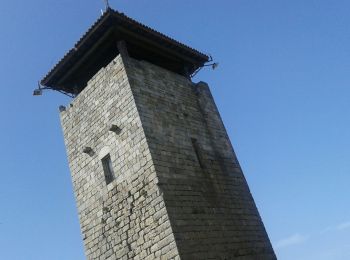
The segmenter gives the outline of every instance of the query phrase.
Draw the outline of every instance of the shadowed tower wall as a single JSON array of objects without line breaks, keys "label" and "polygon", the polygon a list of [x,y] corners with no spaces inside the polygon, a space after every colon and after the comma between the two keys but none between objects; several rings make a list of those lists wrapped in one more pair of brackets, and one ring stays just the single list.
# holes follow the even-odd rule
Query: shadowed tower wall
[{"label": "shadowed tower wall", "polygon": [[[119,54],[113,61],[97,72],[78,96],[72,101],[71,106],[61,113],[61,119],[74,188],[87,259],[224,259],[276,259],[264,227],[237,160],[208,86],[203,82],[195,84],[185,77],[145,61],[141,61]],[[110,183],[106,183],[106,171],[102,162],[106,155],[110,157],[112,169],[115,177]],[[117,126],[118,131],[111,130],[111,126]],[[91,151],[82,151],[87,147],[91,147]]]}]

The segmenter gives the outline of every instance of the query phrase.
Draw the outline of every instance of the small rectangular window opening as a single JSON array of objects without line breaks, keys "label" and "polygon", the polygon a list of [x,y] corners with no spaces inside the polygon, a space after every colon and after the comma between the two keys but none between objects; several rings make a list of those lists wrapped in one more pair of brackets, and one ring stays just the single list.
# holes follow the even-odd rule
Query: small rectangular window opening
[{"label": "small rectangular window opening", "polygon": [[102,161],[103,171],[104,169],[105,180],[107,185],[112,182],[115,178],[115,176],[111,159],[109,154],[100,160]]},{"label": "small rectangular window opening", "polygon": [[203,169],[205,168],[203,163],[203,159],[199,145],[197,141],[197,139],[193,138],[191,138],[192,143],[194,150],[195,151],[198,162],[201,168]]}]

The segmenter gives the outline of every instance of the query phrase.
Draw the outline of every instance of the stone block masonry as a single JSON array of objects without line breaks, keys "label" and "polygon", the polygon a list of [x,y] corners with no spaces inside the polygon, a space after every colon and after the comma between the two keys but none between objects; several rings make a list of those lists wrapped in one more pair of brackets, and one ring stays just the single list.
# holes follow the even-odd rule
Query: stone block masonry
[{"label": "stone block masonry", "polygon": [[[140,61],[119,55],[89,81],[87,87],[72,101],[71,106],[61,113],[61,120],[70,167],[87,260],[144,259],[181,259],[185,260],[206,259],[254,259],[265,260],[276,259],[269,240],[213,99],[208,86],[203,82],[196,84],[184,77],[144,61]],[[108,154],[115,178],[107,185],[102,161]],[[83,152],[84,147],[89,147],[93,150],[88,153]],[[110,131],[112,126],[119,131]]]}]

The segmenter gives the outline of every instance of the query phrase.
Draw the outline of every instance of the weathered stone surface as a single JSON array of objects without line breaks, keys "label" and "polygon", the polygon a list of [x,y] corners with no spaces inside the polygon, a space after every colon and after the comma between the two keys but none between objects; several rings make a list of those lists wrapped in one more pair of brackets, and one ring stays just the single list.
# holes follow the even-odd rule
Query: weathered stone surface
[{"label": "weathered stone surface", "polygon": [[[186,78],[146,62],[118,56],[109,65],[102,69],[89,81],[88,85],[73,101],[71,106],[61,113],[61,119],[76,198],[87,259],[240,259],[276,259],[263,225],[211,94],[208,86],[203,82],[195,84]],[[106,185],[101,159],[106,153],[110,155],[114,172],[116,176],[115,180]],[[82,153],[83,147],[91,147],[93,154]],[[118,133],[110,130],[112,125],[118,126]]]}]

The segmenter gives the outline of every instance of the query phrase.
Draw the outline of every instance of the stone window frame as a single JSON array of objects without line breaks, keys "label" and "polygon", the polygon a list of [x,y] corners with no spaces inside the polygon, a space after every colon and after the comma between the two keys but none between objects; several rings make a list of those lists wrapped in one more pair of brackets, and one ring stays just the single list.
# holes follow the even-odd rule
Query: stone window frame
[{"label": "stone window frame", "polygon": [[192,146],[194,150],[197,160],[198,163],[201,169],[205,170],[206,169],[202,152],[200,145],[197,139],[192,137],[191,140]]},{"label": "stone window frame", "polygon": [[115,170],[114,169],[110,152],[110,148],[107,146],[105,147],[103,147],[100,152],[98,157],[101,162],[104,176],[105,182],[107,186],[112,183],[116,178]]}]

